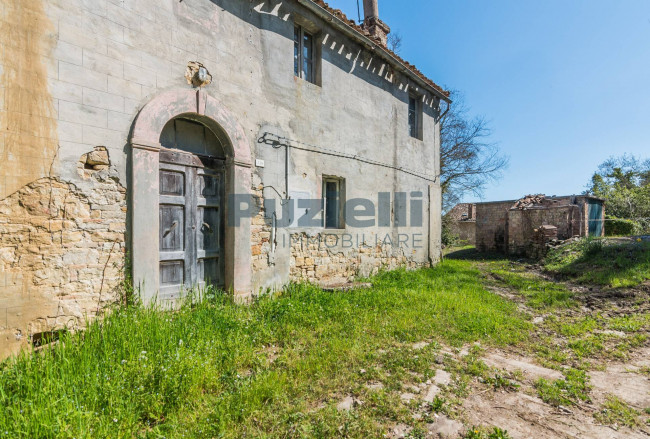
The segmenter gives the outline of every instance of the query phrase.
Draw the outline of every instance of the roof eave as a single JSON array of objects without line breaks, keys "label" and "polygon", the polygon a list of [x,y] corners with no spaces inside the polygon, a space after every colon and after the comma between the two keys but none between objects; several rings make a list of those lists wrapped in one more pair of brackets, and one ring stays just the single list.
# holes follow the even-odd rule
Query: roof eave
[{"label": "roof eave", "polygon": [[445,101],[450,104],[452,100],[439,90],[424,81],[408,67],[385,48],[358,32],[332,13],[310,0],[296,0],[302,5],[325,20],[336,25],[337,28],[345,33],[352,38],[357,40],[366,46],[372,51],[377,52],[386,59],[399,71],[405,74],[419,86],[429,91],[437,97]]}]

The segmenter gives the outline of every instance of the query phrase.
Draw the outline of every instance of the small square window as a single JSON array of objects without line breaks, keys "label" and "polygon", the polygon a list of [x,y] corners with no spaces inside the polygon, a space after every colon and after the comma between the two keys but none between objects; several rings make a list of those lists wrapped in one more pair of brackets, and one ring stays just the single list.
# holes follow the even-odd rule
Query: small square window
[{"label": "small square window", "polygon": [[417,96],[411,95],[409,97],[408,115],[409,135],[414,138],[422,140],[422,106],[420,100]]},{"label": "small square window", "polygon": [[344,228],[343,213],[343,206],[345,202],[344,197],[344,180],[340,178],[330,177],[325,177],[323,180],[323,201],[324,213],[323,217],[324,221],[324,227],[330,229],[340,229]]},{"label": "small square window", "polygon": [[305,29],[301,26],[295,26],[294,31],[294,75],[312,83],[316,83],[315,72],[314,39],[313,35],[305,31]]}]

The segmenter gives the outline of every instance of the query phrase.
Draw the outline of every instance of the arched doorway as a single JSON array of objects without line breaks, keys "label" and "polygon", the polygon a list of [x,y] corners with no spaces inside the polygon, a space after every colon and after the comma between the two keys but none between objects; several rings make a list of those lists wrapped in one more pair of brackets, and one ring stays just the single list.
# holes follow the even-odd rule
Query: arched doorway
[{"label": "arched doorway", "polygon": [[175,299],[183,286],[212,284],[226,288],[243,301],[251,294],[251,269],[250,218],[243,218],[232,224],[227,224],[230,195],[250,194],[252,177],[251,146],[243,129],[234,116],[218,101],[202,90],[187,89],[170,91],[160,94],[142,108],[135,121],[130,141],[131,149],[130,213],[131,257],[133,280],[144,301]]},{"label": "arched doorway", "polygon": [[159,299],[164,300],[173,300],[179,297],[183,289],[197,287],[201,289],[210,286],[225,288],[224,269],[224,224],[226,156],[223,146],[216,135],[200,121],[178,117],[169,121],[164,127],[160,136],[161,149],[159,155],[159,200],[160,280]]}]

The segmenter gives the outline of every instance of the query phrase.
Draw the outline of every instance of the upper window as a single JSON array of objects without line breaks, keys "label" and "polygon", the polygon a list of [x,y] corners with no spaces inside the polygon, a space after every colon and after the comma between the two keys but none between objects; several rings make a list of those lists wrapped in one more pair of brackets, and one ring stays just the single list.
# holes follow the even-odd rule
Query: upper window
[{"label": "upper window", "polygon": [[410,95],[409,98],[408,116],[409,134],[412,138],[422,139],[422,107],[420,101],[417,96]]},{"label": "upper window", "polygon": [[314,38],[311,34],[306,32],[302,26],[295,26],[294,31],[294,75],[314,84],[315,82],[314,44]]}]

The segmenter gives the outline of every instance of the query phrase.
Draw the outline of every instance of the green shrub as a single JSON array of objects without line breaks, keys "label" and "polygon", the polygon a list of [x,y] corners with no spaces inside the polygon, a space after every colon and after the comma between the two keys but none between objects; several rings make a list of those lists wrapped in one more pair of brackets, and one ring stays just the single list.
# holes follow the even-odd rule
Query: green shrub
[{"label": "green shrub", "polygon": [[630,220],[626,219],[622,219],[611,216],[606,216],[606,220],[605,231],[606,236],[628,236],[633,235],[640,232],[641,227],[637,222]]},{"label": "green shrub", "polygon": [[603,240],[596,238],[592,237],[588,237],[580,242],[581,248],[583,254],[588,257],[592,257],[601,254],[603,250],[604,244]]},{"label": "green shrub", "polygon": [[650,279],[650,242],[618,242],[605,240],[597,238],[589,238],[550,250],[544,261],[544,268],[548,272],[570,276],[582,283],[593,283],[601,285],[607,285],[615,288],[636,286]]},{"label": "green shrub", "polygon": [[443,217],[442,226],[442,232],[441,236],[442,244],[446,247],[455,246],[460,242],[460,238],[454,231],[452,225],[453,220],[452,220],[447,217]]}]

